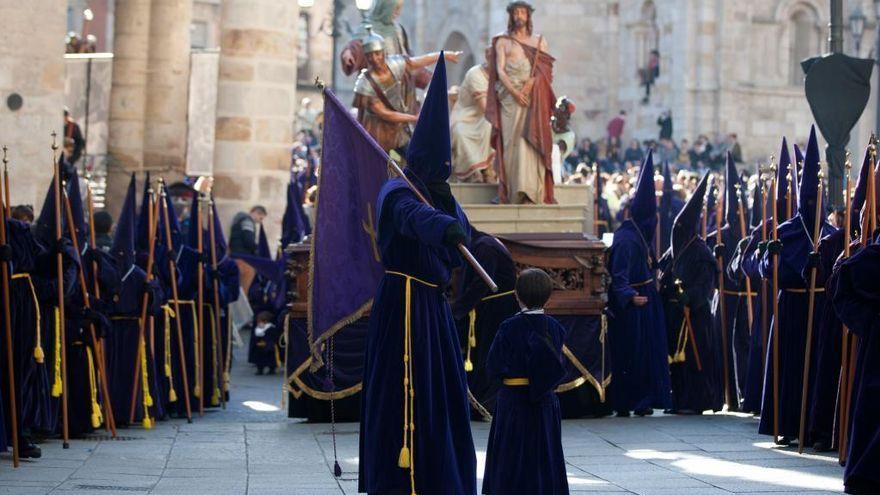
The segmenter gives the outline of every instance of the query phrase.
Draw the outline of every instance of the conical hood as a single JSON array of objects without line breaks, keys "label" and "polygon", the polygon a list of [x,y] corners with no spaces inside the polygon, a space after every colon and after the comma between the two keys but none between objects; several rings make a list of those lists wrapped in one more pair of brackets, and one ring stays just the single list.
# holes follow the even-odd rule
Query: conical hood
[{"label": "conical hood", "polygon": [[815,126],[812,125],[803,166],[803,172],[800,178],[798,208],[798,212],[804,220],[812,238],[817,204],[817,195],[819,187],[820,163],[820,157],[817,137],[815,130]]},{"label": "conical hood", "polygon": [[300,186],[298,180],[293,179],[288,183],[287,192],[287,201],[285,210],[282,219],[282,224],[281,247],[286,247],[288,244],[301,242],[305,236],[310,234],[310,229],[308,218],[303,210],[301,200],[302,196]]},{"label": "conical hood", "polygon": [[[753,192],[753,196],[750,221],[750,226],[754,228],[760,225],[763,219],[764,211],[762,211],[762,204],[767,207],[765,203],[766,199],[764,196],[762,188],[763,181],[762,179],[760,165],[757,166],[756,174],[758,181],[755,185]],[[765,211],[770,212],[769,207]]]},{"label": "conical hood", "polygon": [[688,200],[685,205],[676,217],[673,226],[671,244],[673,257],[681,253],[686,244],[693,238],[699,235],[700,227],[700,220],[706,195],[709,173],[706,173],[699,182],[693,194]]},{"label": "conical hood", "polygon": [[217,258],[218,262],[224,257],[226,256],[227,250],[227,245],[223,229],[216,207],[216,202],[213,200],[213,195],[211,204],[215,236],[214,241],[216,248]]},{"label": "conical hood", "polygon": [[451,146],[446,72],[444,57],[442,52],[436,65],[427,95],[421,109],[418,121],[408,146],[407,157],[408,168],[426,184],[434,182],[444,182],[449,178],[451,170]]},{"label": "conical hood", "polygon": [[782,148],[776,175],[776,214],[778,223],[781,223],[788,219],[787,200],[790,185],[789,178],[790,176],[789,169],[792,165],[787,139],[783,136]]},{"label": "conical hood", "polygon": [[726,158],[725,185],[725,209],[726,215],[725,219],[728,226],[732,228],[736,238],[739,238],[740,231],[739,222],[738,186],[740,183],[740,179],[732,154],[728,150]]},{"label": "conical hood", "polygon": [[663,180],[663,184],[662,191],[664,196],[673,193],[673,184],[671,176],[671,173],[668,161],[664,161],[663,171],[662,172]]},{"label": "conical hood", "polygon": [[[177,217],[171,196],[166,185],[164,188],[164,203],[167,213],[172,247],[175,252],[180,248],[181,238],[180,226]],[[166,250],[167,244],[165,237],[165,215],[160,211],[158,220],[159,224],[157,230],[157,248],[161,251]]]},{"label": "conical hood", "polygon": [[272,257],[268,242],[267,236],[265,232],[265,228],[261,224],[259,231],[257,250],[257,256],[268,259],[272,260]]},{"label": "conical hood", "polygon": [[657,220],[657,206],[654,183],[653,150],[649,150],[640,170],[636,186],[630,205],[630,210],[631,218],[641,231],[646,240],[650,243],[654,236]]},{"label": "conical hood", "polygon": [[142,192],[140,209],[137,220],[135,245],[137,250],[144,253],[148,251],[149,230],[151,178],[149,170],[146,174]]},{"label": "conical hood", "polygon": [[795,162],[791,168],[789,176],[789,180],[792,187],[792,210],[796,212],[799,202],[799,188],[800,180],[799,178],[802,172],[804,160],[803,154],[797,144],[794,144],[795,158]]},{"label": "conical hood", "polygon": [[[76,167],[71,167],[71,175],[67,184],[67,194],[70,206],[78,245],[82,251],[87,247],[88,238],[81,192],[78,173]],[[65,213],[65,219],[67,218]]]},{"label": "conical hood", "polygon": [[134,244],[136,221],[135,215],[136,205],[136,194],[135,177],[134,173],[132,173],[124,201],[117,222],[113,241],[111,249],[111,254],[115,257],[121,269],[127,270],[135,263],[135,244]]},{"label": "conical hood", "polygon": [[[200,206],[201,202],[199,192],[194,192],[191,204],[188,230],[187,235],[186,245],[192,249],[197,250],[200,235],[202,235],[202,227],[199,221]],[[204,251],[204,244],[203,246],[203,253]]]},{"label": "conical hood", "polygon": [[851,202],[851,220],[853,228],[857,228],[859,221],[861,211],[865,203],[870,171],[872,167],[871,158],[871,150],[867,147],[863,162],[856,185],[853,192],[853,196]]}]

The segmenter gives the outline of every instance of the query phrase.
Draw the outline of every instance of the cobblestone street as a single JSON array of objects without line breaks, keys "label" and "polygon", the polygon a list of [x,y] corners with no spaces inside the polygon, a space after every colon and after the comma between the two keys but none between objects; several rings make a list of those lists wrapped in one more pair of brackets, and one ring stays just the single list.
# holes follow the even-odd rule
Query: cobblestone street
[{"label": "cobblestone street", "polygon": [[[13,471],[8,453],[0,467],[0,494],[31,495],[112,495],[116,494],[189,495],[316,495],[357,494],[357,424],[339,424],[338,451],[344,474],[339,481],[332,476],[332,441],[328,424],[309,425],[286,419],[281,407],[281,376],[256,376],[240,359],[234,369],[232,401],[226,411],[212,410],[192,424],[177,420],[160,423],[152,430],[132,429],[120,431],[120,440],[112,441],[103,435],[72,441],[70,449],[63,450],[59,441],[43,443],[43,459],[22,462],[22,468]],[[718,495],[728,493],[841,493],[842,471],[833,455],[797,455],[796,450],[773,448],[766,437],[758,436],[756,419],[731,415],[674,417],[661,415],[645,418],[564,421],[562,432],[572,493],[609,493]],[[478,459],[481,471],[489,425],[473,423]]]}]

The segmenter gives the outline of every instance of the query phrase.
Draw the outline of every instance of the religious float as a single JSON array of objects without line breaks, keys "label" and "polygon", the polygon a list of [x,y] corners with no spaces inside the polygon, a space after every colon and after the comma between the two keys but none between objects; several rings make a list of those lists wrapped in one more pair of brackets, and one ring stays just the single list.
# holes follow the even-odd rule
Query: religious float
[{"label": "religious float", "polygon": [[[612,379],[609,354],[606,348],[606,327],[603,312],[607,298],[606,246],[593,235],[583,233],[593,230],[589,191],[583,186],[569,192],[573,204],[516,206],[462,203],[477,228],[493,233],[510,251],[518,270],[530,267],[542,268],[554,279],[555,290],[546,310],[568,329],[564,350],[568,374],[557,389],[564,417],[580,417],[610,414],[607,396]],[[287,336],[285,349],[287,373],[288,416],[313,421],[330,421],[332,411],[337,421],[357,421],[359,416],[363,352],[367,334],[368,314],[349,324],[323,346],[319,364],[310,353],[307,324],[310,245],[306,243],[287,246],[288,312],[282,323]],[[455,185],[453,190],[460,200],[478,199],[487,193],[479,188]],[[558,209],[574,212],[577,217],[564,219],[570,232],[547,232],[548,228],[561,230]],[[497,233],[503,229],[517,232],[507,234]],[[472,397],[472,405],[478,410],[477,400]],[[483,411],[486,418],[491,411]]]}]

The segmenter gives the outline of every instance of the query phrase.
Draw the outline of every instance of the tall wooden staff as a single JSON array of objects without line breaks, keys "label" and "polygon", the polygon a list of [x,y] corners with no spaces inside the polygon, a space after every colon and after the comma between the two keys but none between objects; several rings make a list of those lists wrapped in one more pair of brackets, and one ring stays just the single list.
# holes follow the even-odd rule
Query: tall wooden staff
[{"label": "tall wooden staff", "polygon": [[8,161],[6,157],[7,149],[5,145],[3,148],[4,157],[3,155],[3,163],[4,167],[3,172],[3,185],[5,193],[5,197],[7,201],[5,205],[5,214],[7,218],[11,218],[11,198],[9,182],[8,165]]},{"label": "tall wooden staff", "polygon": [[[708,213],[709,215],[707,201],[704,201],[702,209],[701,226],[701,237],[704,242],[707,240],[707,235],[708,235],[707,231]],[[709,178],[714,180],[714,175]]]},{"label": "tall wooden staff", "polygon": [[[768,327],[769,321],[768,292],[768,281],[766,277],[762,275],[761,280],[761,326],[762,360],[762,372],[766,373],[766,359],[768,347]],[[760,182],[759,186],[762,188],[761,201],[762,222],[761,223],[761,241],[763,246],[766,246],[768,233],[767,232],[767,223],[768,221],[766,203],[767,193],[767,187],[764,177],[759,176]],[[773,158],[771,156],[771,167],[772,169]]]},{"label": "tall wooden staff", "polygon": [[[9,406],[13,452],[13,464],[16,469],[19,465],[19,452],[18,429],[15,378],[10,299],[10,269],[8,260],[1,260],[0,265],[0,277],[2,277],[2,302],[3,306],[7,365],[9,393]],[[7,206],[10,200],[8,193],[0,195],[0,206],[3,212],[3,217],[0,223],[0,246],[10,255],[11,251],[7,244],[7,229],[8,211]],[[3,146],[4,179],[6,178],[7,158],[7,147]]]},{"label": "tall wooden staff", "polygon": [[[146,387],[146,383],[141,384],[142,372],[142,353],[146,353],[146,342],[145,338],[150,295],[149,290],[145,287],[141,303],[141,311],[139,320],[138,343],[137,357],[135,359],[134,375],[129,414],[129,424],[133,424],[135,415],[138,391],[141,386]],[[157,218],[158,216],[154,210],[155,204],[152,187],[148,186],[147,196],[148,206],[148,255],[145,273],[145,286],[153,280],[153,269],[155,257],[155,236],[158,224]],[[144,408],[145,428],[149,424],[146,420],[150,417],[147,405],[145,403]]]},{"label": "tall wooden staff", "polygon": [[[716,258],[717,262],[719,306],[721,326],[721,335],[723,354],[723,370],[724,376],[723,381],[725,402],[729,407],[738,405],[732,403],[732,399],[729,380],[729,368],[727,324],[726,317],[725,286],[725,279],[723,255],[719,252]],[[721,187],[716,187],[716,203],[715,210],[716,226],[715,239],[717,248],[723,245],[722,234],[722,223],[723,219],[722,204],[720,200],[720,195]]]},{"label": "tall wooden staff", "polygon": [[[741,194],[741,184],[736,184],[735,187],[737,195],[738,216],[739,220],[741,238],[746,238],[747,233],[744,210]],[[747,315],[749,330],[751,332],[753,320],[753,312],[752,289],[750,277],[746,276],[745,279],[747,308]]]},{"label": "tall wooden staff", "polygon": [[61,192],[61,170],[57,154],[58,146],[56,142],[57,134],[53,131],[52,136],[53,163],[54,171],[53,181],[55,205],[55,229],[56,251],[56,264],[58,320],[55,325],[60,345],[62,384],[61,396],[62,408],[62,436],[64,449],[69,449],[69,430],[68,407],[67,380],[66,335],[64,294],[64,280],[63,257],[61,250],[62,241]]},{"label": "tall wooden staff", "polygon": [[[107,403],[106,420],[106,424],[115,439],[116,433],[115,417],[112,411],[108,382],[106,382],[107,375],[106,370],[106,355],[104,352],[103,342],[98,342],[96,346],[97,357],[105,370],[103,374],[105,378],[101,385],[104,396]],[[96,248],[96,238],[94,226],[94,205],[92,195],[91,184],[87,188],[87,195],[90,243],[92,247]],[[92,265],[93,280],[94,284],[93,291],[96,297],[100,299],[101,295],[100,286],[98,279],[98,262],[93,260]]]},{"label": "tall wooden staff", "polygon": [[[222,343],[220,331],[220,318],[219,281],[217,277],[218,260],[216,246],[216,232],[214,223],[213,204],[213,199],[209,197],[208,201],[208,225],[210,244],[210,250],[212,273],[213,304],[215,317],[212,332],[214,343],[212,347],[213,369],[215,390],[220,390],[220,361],[219,350]],[[223,409],[226,407],[224,396],[221,389],[220,398],[220,402]]]},{"label": "tall wooden staff", "polygon": [[[849,328],[844,324],[842,330],[841,365],[839,380],[837,425],[838,429],[838,460],[841,465],[845,462],[846,456],[847,438],[845,420],[846,398],[850,334]],[[850,251],[852,220],[852,196],[850,176],[852,165],[848,158],[845,163],[845,188],[844,197],[845,203],[844,232],[844,249],[843,258],[847,259],[850,255]]]},{"label": "tall wooden staff", "polygon": [[[94,350],[97,363],[97,370],[101,385],[101,392],[103,396],[103,406],[105,418],[105,428],[111,432],[112,437],[116,438],[115,424],[111,424],[113,412],[111,404],[106,370],[101,343],[98,339],[93,322],[88,324],[88,329]],[[85,268],[81,259],[81,252],[77,235],[70,201],[66,189],[63,193],[65,214],[74,250],[80,259],[79,268],[77,272],[78,280],[83,297],[83,304],[85,308],[91,308],[89,292],[84,273]],[[98,287],[97,272],[95,272],[95,286]]]},{"label": "tall wooden staff", "polygon": [[599,181],[600,183],[600,177],[598,167],[596,163],[591,166],[593,167],[594,181],[593,215],[594,227],[594,231],[597,238],[600,238],[600,228],[599,224],[600,220],[599,208],[601,191]]},{"label": "tall wooden staff", "polygon": [[[772,257],[772,303],[773,311],[772,334],[772,368],[773,378],[772,382],[773,390],[773,421],[774,443],[779,439],[779,351],[779,303],[778,299],[779,287],[778,273],[779,265],[779,253],[773,252]],[[772,176],[770,189],[771,199],[770,203],[773,207],[772,226],[771,234],[773,243],[778,243],[778,209],[776,204],[778,199],[776,190],[777,182],[775,165],[770,167]]]},{"label": "tall wooden staff", "polygon": [[199,415],[204,416],[204,303],[204,272],[203,247],[202,210],[204,203],[204,195],[199,191],[199,204],[201,206],[197,209],[196,224],[189,227],[197,229],[197,250],[199,261],[197,265],[197,300],[198,310],[197,314],[198,324],[198,343],[197,347],[199,368],[196,395],[199,399]]},{"label": "tall wooden staff", "polygon": [[185,408],[188,422],[192,423],[192,417],[186,361],[182,325],[181,319],[182,313],[180,308],[179,301],[177,278],[177,269],[175,260],[173,243],[171,238],[170,219],[166,201],[167,193],[164,179],[159,178],[160,204],[160,209],[164,225],[165,246],[167,250],[168,266],[170,276],[174,310],[177,316],[175,317],[178,345],[178,349],[181,373],[184,392]]},{"label": "tall wooden staff", "polygon": [[[811,363],[812,339],[813,331],[817,270],[817,266],[813,265],[810,268],[810,281],[808,291],[808,313],[806,341],[801,402],[798,452],[803,453],[804,448],[806,421],[806,411],[809,387],[809,378]],[[819,183],[817,191],[813,235],[812,240],[813,244],[812,257],[818,256],[818,249],[820,240],[822,221],[822,208],[823,174],[819,171]]]}]

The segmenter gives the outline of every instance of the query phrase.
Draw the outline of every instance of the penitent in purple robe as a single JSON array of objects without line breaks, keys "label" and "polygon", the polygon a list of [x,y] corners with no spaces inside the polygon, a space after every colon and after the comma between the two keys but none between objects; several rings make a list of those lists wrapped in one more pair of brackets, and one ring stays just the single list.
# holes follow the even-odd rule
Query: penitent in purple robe
[{"label": "penitent in purple robe", "polygon": [[834,309],[841,320],[857,337],[858,353],[856,379],[853,387],[849,449],[844,477],[846,492],[854,494],[871,494],[880,492],[880,472],[877,468],[880,464],[880,313],[880,245],[871,244],[841,263],[836,273],[837,281],[832,294]]},{"label": "penitent in purple robe", "polygon": [[404,351],[407,284],[411,291],[411,354],[414,395],[414,443],[410,446],[414,472],[415,494],[476,494],[476,462],[471,431],[466,377],[452,313],[443,291],[450,281],[451,271],[460,261],[459,253],[443,244],[444,232],[451,225],[459,221],[467,230],[467,219],[456,204],[457,218],[423,204],[401,179],[392,179],[383,186],[378,202],[378,244],[386,274],[381,280],[371,312],[365,355],[360,440],[359,491],[372,494],[399,493],[410,490],[410,469],[398,466],[399,454],[404,443]]},{"label": "penitent in purple robe", "polygon": [[526,378],[529,383],[524,386],[501,385],[490,431],[486,456],[486,467],[482,492],[487,495],[567,495],[569,491],[561,439],[561,411],[555,388],[565,375],[562,353],[565,330],[559,322],[541,312],[525,311],[502,323],[489,352],[487,366],[488,372],[498,383],[505,379]]}]

